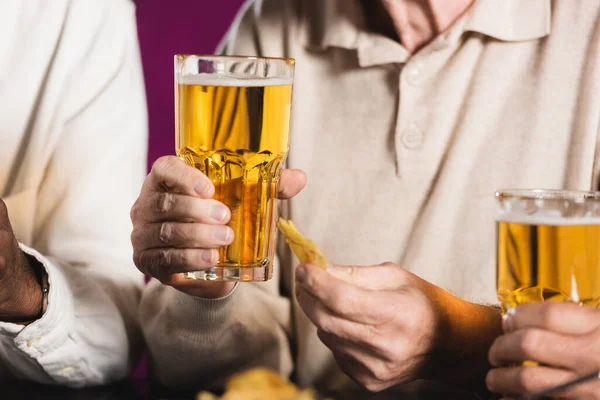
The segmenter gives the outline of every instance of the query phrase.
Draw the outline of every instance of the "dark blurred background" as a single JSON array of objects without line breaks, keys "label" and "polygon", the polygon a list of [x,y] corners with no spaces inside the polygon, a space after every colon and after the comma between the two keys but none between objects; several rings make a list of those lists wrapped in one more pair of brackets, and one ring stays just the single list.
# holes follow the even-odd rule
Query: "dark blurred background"
[{"label": "dark blurred background", "polygon": [[148,103],[150,136],[148,163],[149,167],[157,157],[168,154],[174,154],[174,116],[173,55],[181,53],[212,54],[227,30],[244,0],[136,0],[138,30],[145,77]]}]

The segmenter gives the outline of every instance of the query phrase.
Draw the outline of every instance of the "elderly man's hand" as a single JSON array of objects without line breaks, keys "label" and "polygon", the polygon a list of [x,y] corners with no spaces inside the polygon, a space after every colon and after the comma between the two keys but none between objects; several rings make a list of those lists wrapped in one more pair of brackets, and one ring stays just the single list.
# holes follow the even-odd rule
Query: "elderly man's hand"
[{"label": "elderly man's hand", "polygon": [[[509,395],[536,392],[550,388],[591,372],[600,368],[600,311],[591,307],[582,307],[575,304],[563,303],[541,302],[521,305],[507,314],[503,322],[506,334],[498,338],[490,349],[489,355],[490,363],[497,368],[490,371],[487,377],[488,388],[492,391]],[[574,399],[600,399],[600,383],[595,381],[577,386],[556,397]],[[541,366],[520,366],[525,361],[536,361]]]},{"label": "elderly man's hand", "polygon": [[40,284],[31,265],[20,248],[14,235],[8,215],[8,211],[4,202],[0,199],[0,321],[31,321],[40,316],[42,305],[42,294]]},{"label": "elderly man's hand", "polygon": [[[200,171],[187,165],[176,157],[166,156],[156,161],[142,188],[141,193],[130,214],[133,224],[132,240],[135,264],[142,272],[191,295],[210,298],[220,297],[229,293],[233,286],[233,282],[208,282],[185,279],[181,273],[199,271],[214,266],[218,260],[217,248],[233,243],[233,231],[227,224],[231,216],[231,211],[222,203],[213,199],[215,188],[210,179]],[[281,175],[279,197],[283,199],[293,197],[302,190],[306,182],[306,175],[300,170],[284,170]]]},{"label": "elderly man's hand", "polygon": [[302,308],[318,329],[318,334],[323,343],[330,348],[339,365],[349,376],[371,391],[378,391],[397,384],[420,378],[447,379],[456,383],[460,380],[482,379],[487,369],[485,358],[489,346],[500,329],[500,319],[497,310],[465,302],[393,264],[386,263],[381,265],[364,267],[332,266],[325,271],[311,265],[300,265],[296,272],[296,296]]}]

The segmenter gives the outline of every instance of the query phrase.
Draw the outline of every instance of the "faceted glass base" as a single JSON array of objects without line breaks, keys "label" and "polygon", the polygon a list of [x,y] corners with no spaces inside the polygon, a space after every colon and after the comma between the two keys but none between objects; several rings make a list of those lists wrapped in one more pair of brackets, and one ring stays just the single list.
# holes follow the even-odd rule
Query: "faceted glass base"
[{"label": "faceted glass base", "polygon": [[264,282],[270,280],[273,274],[272,263],[268,262],[264,262],[262,265],[247,267],[219,266],[207,269],[202,271],[186,273],[184,274],[187,279],[211,281],[257,282]]}]

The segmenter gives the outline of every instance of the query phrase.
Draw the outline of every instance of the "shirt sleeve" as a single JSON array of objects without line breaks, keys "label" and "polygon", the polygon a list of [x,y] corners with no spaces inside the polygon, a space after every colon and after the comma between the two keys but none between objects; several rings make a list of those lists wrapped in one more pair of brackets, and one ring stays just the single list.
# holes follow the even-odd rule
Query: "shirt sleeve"
[{"label": "shirt sleeve", "polygon": [[[239,283],[228,296],[218,299],[207,299],[189,296],[155,280],[151,281],[144,291],[141,304],[141,324],[151,356],[152,371],[158,381],[169,387],[186,388],[202,387],[214,390],[222,389],[224,383],[233,373],[257,366],[267,367],[289,377],[293,369],[293,358],[291,348],[293,337],[293,324],[291,299],[280,292],[281,272],[277,258],[274,264],[274,279],[265,283]],[[261,2],[249,1],[241,10],[216,52],[222,54],[264,55],[260,29],[271,24],[259,23]],[[275,44],[271,44],[268,51],[273,56],[282,51],[283,45],[278,51]],[[271,14],[276,14],[276,10],[271,10]]]},{"label": "shirt sleeve", "polygon": [[[27,254],[36,258],[47,271],[49,283],[48,309],[41,318],[27,326],[0,322],[0,354],[10,370],[19,378],[47,384],[61,384],[71,386],[82,386],[86,384],[100,383],[124,377],[126,373],[126,363],[116,363],[113,353],[128,354],[127,340],[104,343],[104,352],[98,348],[86,348],[86,342],[97,332],[111,332],[117,339],[126,337],[123,320],[115,304],[101,287],[89,281],[77,270],[58,260],[43,256],[38,252],[22,244],[21,249]],[[77,317],[75,303],[78,302],[77,309],[97,307],[94,318]],[[88,364],[90,355],[94,357],[93,363]]]},{"label": "shirt sleeve", "polygon": [[30,246],[20,245],[23,251],[36,258],[44,266],[49,278],[48,308],[41,318],[25,327],[8,323],[0,323],[0,365],[15,377],[47,384],[58,384],[76,387],[98,385],[126,377],[138,356],[142,343],[138,317],[143,278],[133,264],[130,240],[131,226],[129,211],[139,192],[146,170],[147,128],[143,78],[137,42],[134,7],[130,1],[112,0],[103,2],[72,1],[55,63],[73,58],[55,119],[60,123],[60,135],[38,191],[35,213],[34,237]]}]

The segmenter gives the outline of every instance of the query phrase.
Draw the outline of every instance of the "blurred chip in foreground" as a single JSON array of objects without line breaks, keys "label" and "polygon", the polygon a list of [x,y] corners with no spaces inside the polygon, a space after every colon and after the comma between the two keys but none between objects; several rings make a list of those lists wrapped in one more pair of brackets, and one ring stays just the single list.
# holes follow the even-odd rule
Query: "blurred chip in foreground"
[{"label": "blurred chip in foreground", "polygon": [[217,396],[207,392],[198,393],[197,400],[316,400],[315,394],[311,389],[301,390],[292,383],[271,370],[264,368],[255,368],[245,372],[237,374],[231,377],[226,385],[226,390],[222,397]]}]

